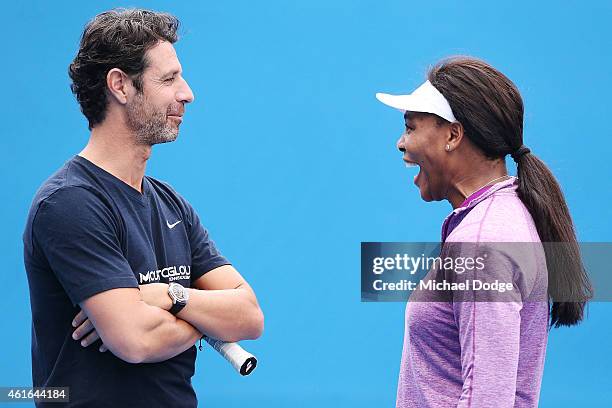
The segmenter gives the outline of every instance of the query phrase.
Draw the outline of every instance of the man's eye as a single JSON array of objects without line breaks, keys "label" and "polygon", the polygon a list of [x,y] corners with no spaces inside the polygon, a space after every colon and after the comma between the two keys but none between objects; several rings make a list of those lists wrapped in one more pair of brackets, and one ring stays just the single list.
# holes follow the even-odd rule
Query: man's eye
[{"label": "man's eye", "polygon": [[164,82],[169,83],[173,82],[175,78],[174,77],[170,77],[170,78],[165,79]]}]

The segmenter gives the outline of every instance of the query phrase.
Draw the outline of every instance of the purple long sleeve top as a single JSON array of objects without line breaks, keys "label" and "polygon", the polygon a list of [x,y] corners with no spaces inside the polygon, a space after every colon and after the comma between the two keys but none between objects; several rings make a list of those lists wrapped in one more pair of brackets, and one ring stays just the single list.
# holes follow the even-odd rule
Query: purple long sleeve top
[{"label": "purple long sleeve top", "polygon": [[398,385],[396,406],[400,408],[415,407],[537,407],[547,344],[548,327],[547,272],[544,252],[532,217],[517,195],[517,180],[513,177],[473,194],[447,217],[442,228],[442,241],[447,243],[470,242],[530,242],[535,249],[530,256],[512,260],[512,253],[504,253],[496,263],[495,274],[514,280],[521,289],[519,298],[503,302],[480,302],[468,301],[426,302],[408,301],[405,315],[405,336]]}]

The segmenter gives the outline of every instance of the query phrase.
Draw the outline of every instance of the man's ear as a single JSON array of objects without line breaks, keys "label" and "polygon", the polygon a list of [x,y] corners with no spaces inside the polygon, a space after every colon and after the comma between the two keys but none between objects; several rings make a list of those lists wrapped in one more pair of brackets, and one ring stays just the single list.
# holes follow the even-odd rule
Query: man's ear
[{"label": "man's ear", "polygon": [[114,98],[118,103],[123,105],[127,103],[127,98],[130,86],[132,87],[131,81],[127,75],[121,70],[117,68],[113,68],[107,73],[106,80],[107,90],[110,96],[114,97]]},{"label": "man's ear", "polygon": [[464,135],[464,128],[460,122],[455,121],[449,124],[449,130],[446,143],[451,146],[451,150],[453,150],[459,146],[463,139]]}]

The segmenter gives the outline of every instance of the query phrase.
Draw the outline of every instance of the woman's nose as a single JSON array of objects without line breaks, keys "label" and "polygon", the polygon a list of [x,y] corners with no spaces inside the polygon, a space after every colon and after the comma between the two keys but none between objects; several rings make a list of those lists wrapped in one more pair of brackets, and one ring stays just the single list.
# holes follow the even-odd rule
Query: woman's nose
[{"label": "woman's nose", "polygon": [[396,144],[397,148],[402,152],[405,152],[405,133],[402,133],[402,134],[399,138]]}]

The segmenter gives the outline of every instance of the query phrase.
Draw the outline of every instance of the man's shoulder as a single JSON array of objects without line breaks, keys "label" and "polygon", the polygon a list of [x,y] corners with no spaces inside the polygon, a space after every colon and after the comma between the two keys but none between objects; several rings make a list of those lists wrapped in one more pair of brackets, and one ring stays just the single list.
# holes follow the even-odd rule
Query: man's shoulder
[{"label": "man's shoulder", "polygon": [[[83,212],[89,209],[100,208],[101,206],[108,207],[109,202],[103,191],[96,187],[95,183],[91,182],[79,167],[77,163],[73,157],[65,163],[42,183],[35,194],[30,207],[27,224],[32,224],[35,220],[41,206],[60,209],[63,213],[69,213]],[[87,205],[91,203],[95,203],[95,205]]]},{"label": "man's shoulder", "polygon": [[51,198],[67,200],[93,196],[101,196],[100,192],[79,166],[78,162],[74,156],[67,161],[42,183],[35,194],[32,204],[33,207],[37,206]]},{"label": "man's shoulder", "polygon": [[87,182],[77,175],[72,167],[72,160],[69,160],[46,180],[42,184],[37,191],[32,201],[26,222],[23,237],[25,243],[30,243],[32,239],[34,230],[50,223],[60,223],[66,227],[84,217],[90,217],[95,213],[105,212],[105,216],[109,214],[109,202],[102,192],[97,190],[93,184]]}]

